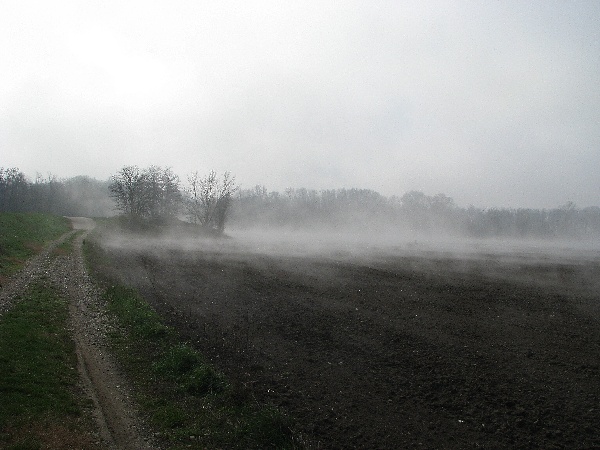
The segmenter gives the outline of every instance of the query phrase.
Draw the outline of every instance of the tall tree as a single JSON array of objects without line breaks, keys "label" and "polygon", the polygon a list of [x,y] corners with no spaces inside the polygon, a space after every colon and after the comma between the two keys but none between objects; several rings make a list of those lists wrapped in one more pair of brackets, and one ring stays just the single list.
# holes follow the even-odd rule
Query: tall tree
[{"label": "tall tree", "polygon": [[124,214],[133,218],[142,216],[142,206],[143,202],[142,198],[143,190],[142,186],[143,180],[143,176],[140,170],[137,166],[124,166],[119,172],[111,177],[111,183],[109,186],[110,193],[116,204],[116,208]]},{"label": "tall tree", "polygon": [[213,220],[215,228],[221,233],[224,231],[226,221],[229,213],[233,195],[237,189],[235,185],[235,178],[229,172],[225,172],[222,180],[219,186],[218,195],[216,201],[214,213],[214,220]]},{"label": "tall tree", "polygon": [[118,209],[127,216],[133,219],[151,220],[157,222],[166,221],[175,217],[179,211],[181,203],[181,195],[179,187],[179,179],[170,168],[163,169],[157,166],[152,166],[141,171],[137,166],[125,166],[115,175],[111,178],[110,191]]}]

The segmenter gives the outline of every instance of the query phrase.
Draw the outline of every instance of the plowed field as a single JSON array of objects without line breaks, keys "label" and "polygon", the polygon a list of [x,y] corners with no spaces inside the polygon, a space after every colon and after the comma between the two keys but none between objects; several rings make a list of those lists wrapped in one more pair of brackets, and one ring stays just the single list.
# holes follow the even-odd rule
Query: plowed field
[{"label": "plowed field", "polygon": [[161,313],[237,384],[246,386],[257,401],[275,404],[296,419],[298,432],[308,446],[316,448],[559,448],[600,447],[600,258],[598,254],[553,256],[543,252],[498,252],[443,253],[405,246],[392,250],[345,250],[303,254],[296,248],[293,254],[251,245],[242,249],[230,239],[216,245],[198,244],[194,250],[156,242],[108,246],[114,261],[112,268],[126,283],[136,286]]}]

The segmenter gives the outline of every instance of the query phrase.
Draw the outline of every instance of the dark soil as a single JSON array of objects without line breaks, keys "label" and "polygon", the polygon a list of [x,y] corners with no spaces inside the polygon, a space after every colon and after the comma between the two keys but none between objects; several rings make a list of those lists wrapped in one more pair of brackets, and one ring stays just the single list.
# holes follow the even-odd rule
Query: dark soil
[{"label": "dark soil", "polygon": [[126,282],[136,286],[161,313],[236,383],[245,386],[259,402],[272,403],[288,413],[297,421],[296,430],[310,448],[588,448],[600,446],[600,259],[555,258],[526,255],[478,255],[465,259],[439,254],[382,255],[364,259],[349,257],[272,256],[218,251],[129,251],[113,248],[116,270]]}]

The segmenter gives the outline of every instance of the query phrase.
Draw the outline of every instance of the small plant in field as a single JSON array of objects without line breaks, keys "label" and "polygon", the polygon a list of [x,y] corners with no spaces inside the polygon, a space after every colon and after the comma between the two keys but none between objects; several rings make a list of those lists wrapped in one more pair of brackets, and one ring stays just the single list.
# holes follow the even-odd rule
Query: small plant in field
[{"label": "small plant in field", "polygon": [[227,387],[225,379],[223,375],[215,371],[212,367],[205,364],[202,364],[197,366],[183,378],[182,383],[185,390],[190,394],[197,396],[219,393],[223,392]]},{"label": "small plant in field", "polygon": [[223,375],[217,372],[210,366],[204,362],[196,350],[184,344],[176,344],[167,349],[161,359],[153,364],[153,369],[156,373],[167,377],[174,381],[189,394],[197,396],[203,396],[209,394],[223,392],[227,386]]},{"label": "small plant in field", "polygon": [[178,379],[192,371],[197,366],[202,363],[200,356],[194,349],[184,344],[176,344],[168,349],[160,360],[153,364],[153,370],[157,373],[168,376],[174,379]]},{"label": "small plant in field", "polygon": [[188,419],[188,415],[179,406],[170,404],[163,404],[161,407],[155,408],[152,417],[153,421],[162,428],[167,429],[174,429],[183,427]]},{"label": "small plant in field", "polygon": [[222,393],[227,387],[227,383],[224,376],[216,371],[209,365],[205,363],[199,353],[191,347],[185,344],[177,344],[168,348],[160,359],[152,365],[154,372],[168,378],[177,383],[179,387],[189,394],[200,397],[204,395]]}]

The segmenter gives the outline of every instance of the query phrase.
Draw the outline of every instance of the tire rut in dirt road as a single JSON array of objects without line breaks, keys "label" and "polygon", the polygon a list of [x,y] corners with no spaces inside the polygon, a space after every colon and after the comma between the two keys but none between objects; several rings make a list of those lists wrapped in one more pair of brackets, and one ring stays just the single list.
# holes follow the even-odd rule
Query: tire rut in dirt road
[{"label": "tire rut in dirt road", "polygon": [[[88,276],[83,259],[82,242],[94,225],[90,219],[78,218],[71,218],[74,229],[49,245],[39,254],[30,260],[21,273],[5,286],[0,293],[0,315],[13,304],[32,282],[42,278],[47,278],[56,286],[69,302],[71,332],[75,343],[79,369],[83,388],[94,404],[93,415],[97,423],[98,433],[97,437],[103,448],[141,450],[158,448],[153,442],[141,419],[131,395],[131,390],[126,379],[120,372],[109,350],[107,339],[107,334],[111,326],[100,293]],[[73,239],[73,251],[67,255],[52,256],[52,251],[80,230],[85,230]]]}]

